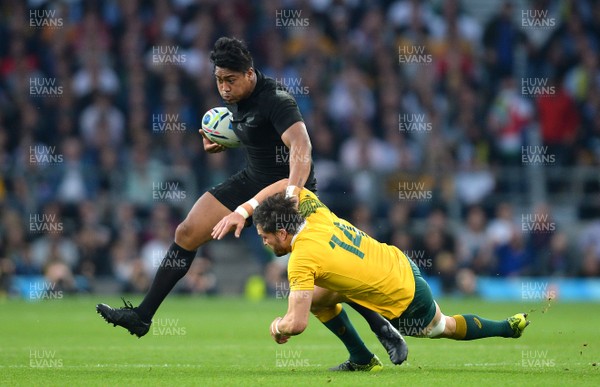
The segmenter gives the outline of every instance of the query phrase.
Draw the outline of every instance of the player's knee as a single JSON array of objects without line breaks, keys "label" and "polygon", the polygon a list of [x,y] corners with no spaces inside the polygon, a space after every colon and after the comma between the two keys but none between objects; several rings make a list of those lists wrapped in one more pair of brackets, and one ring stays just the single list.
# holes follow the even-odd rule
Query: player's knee
[{"label": "player's knee", "polygon": [[310,311],[312,314],[316,316],[319,313],[325,308],[324,306],[320,305],[311,304]]},{"label": "player's knee", "polygon": [[446,318],[447,317],[442,314],[437,322],[432,323],[426,330],[425,335],[430,338],[434,338],[445,337],[446,332],[447,328],[447,322]]},{"label": "player's knee", "polygon": [[311,305],[311,313],[320,321],[324,323],[332,319],[337,316],[341,312],[342,308],[341,304],[338,304],[334,306],[328,306],[328,307],[316,305]]},{"label": "player's knee", "polygon": [[187,219],[180,223],[177,227],[175,233],[175,242],[180,246],[187,249],[192,250],[198,247],[197,245],[198,243],[194,241],[194,231]]}]

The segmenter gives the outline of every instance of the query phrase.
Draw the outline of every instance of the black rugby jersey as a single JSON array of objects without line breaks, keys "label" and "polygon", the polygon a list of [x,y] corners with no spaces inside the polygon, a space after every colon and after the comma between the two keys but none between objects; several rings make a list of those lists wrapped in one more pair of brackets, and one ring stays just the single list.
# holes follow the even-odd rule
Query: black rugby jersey
[{"label": "black rugby jersey", "polygon": [[[225,104],[232,113],[232,127],[244,146],[246,154],[247,165],[246,169],[249,176],[259,181],[272,182],[289,176],[289,167],[290,155],[289,150],[282,141],[281,136],[291,125],[303,119],[294,98],[272,79],[255,70],[257,81],[255,88],[249,97],[234,104]],[[313,166],[311,162],[311,170],[306,185],[315,185]]]}]

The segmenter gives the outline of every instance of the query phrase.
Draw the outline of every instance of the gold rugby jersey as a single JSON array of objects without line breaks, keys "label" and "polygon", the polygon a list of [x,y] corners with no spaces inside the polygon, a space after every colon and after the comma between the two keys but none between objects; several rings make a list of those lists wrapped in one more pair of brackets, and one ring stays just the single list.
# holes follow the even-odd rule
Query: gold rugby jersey
[{"label": "gold rugby jersey", "polygon": [[288,265],[288,277],[291,290],[313,290],[315,285],[340,293],[355,302],[379,313],[389,319],[400,316],[414,298],[415,288],[414,276],[408,259],[398,248],[379,242],[343,219],[339,218],[332,212],[310,190],[304,189],[299,193],[299,211],[306,219],[304,226],[292,239],[292,250]]}]

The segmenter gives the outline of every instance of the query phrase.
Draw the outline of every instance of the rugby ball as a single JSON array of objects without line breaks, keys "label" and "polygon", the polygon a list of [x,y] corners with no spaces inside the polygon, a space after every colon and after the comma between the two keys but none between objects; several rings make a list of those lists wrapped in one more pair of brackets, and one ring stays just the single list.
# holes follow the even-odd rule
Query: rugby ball
[{"label": "rugby ball", "polygon": [[235,148],[240,146],[241,142],[233,130],[231,122],[232,114],[226,107],[216,107],[207,111],[202,118],[202,130],[210,140],[228,148]]}]

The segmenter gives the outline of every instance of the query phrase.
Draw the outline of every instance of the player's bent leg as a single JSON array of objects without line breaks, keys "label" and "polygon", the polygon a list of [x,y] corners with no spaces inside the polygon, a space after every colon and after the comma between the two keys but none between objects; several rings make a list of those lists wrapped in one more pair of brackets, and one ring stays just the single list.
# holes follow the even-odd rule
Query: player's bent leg
[{"label": "player's bent leg", "polygon": [[333,371],[368,371],[375,372],[381,370],[383,366],[378,358],[371,352],[367,348],[350,321],[340,302],[346,301],[345,299],[335,292],[330,291],[319,287],[315,287],[311,308],[311,312],[333,333],[341,340],[346,347],[350,355],[349,360],[337,366],[329,369]]},{"label": "player's bent leg", "polygon": [[394,327],[392,323],[379,314],[367,308],[352,302],[344,297],[335,292],[319,287],[315,287],[311,308],[311,312],[322,322],[330,320],[338,314],[340,310],[336,310],[336,304],[345,302],[358,312],[368,322],[371,329],[386,350],[392,363],[398,365],[402,364],[406,360],[408,353],[408,347],[403,337]]},{"label": "player's bent leg", "polygon": [[107,322],[124,327],[133,335],[140,337],[146,334],[149,330],[152,318],[159,306],[176,284],[188,271],[195,257],[197,248],[211,239],[211,231],[218,221],[231,212],[211,194],[207,192],[197,200],[185,219],[177,228],[174,242],[167,251],[159,267],[149,290],[141,303],[136,309],[130,303],[121,308],[116,309],[104,304],[99,304],[95,307]]},{"label": "player's bent leg", "polygon": [[192,251],[196,250],[205,243],[212,240],[211,233],[213,228],[222,218],[231,213],[229,209],[213,196],[210,192],[206,192],[198,199],[183,222],[178,225],[175,234],[175,243],[187,250]]},{"label": "player's bent leg", "polygon": [[490,320],[471,314],[448,316],[444,316],[436,302],[436,315],[426,329],[426,336],[432,338],[448,338],[456,340],[472,340],[493,337],[517,338],[521,336],[525,328],[530,322],[526,320],[527,314],[521,313],[515,315],[505,320],[498,321]]},{"label": "player's bent leg", "polygon": [[147,321],[151,319],[160,305],[176,284],[188,271],[195,257],[197,248],[212,239],[211,234],[213,227],[225,216],[232,212],[221,203],[210,193],[206,192],[196,202],[183,222],[176,228],[175,241],[166,253],[159,267],[149,290],[141,304],[136,308],[141,317]]}]

